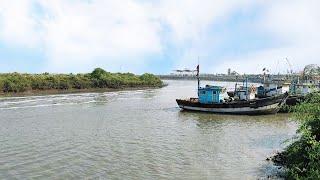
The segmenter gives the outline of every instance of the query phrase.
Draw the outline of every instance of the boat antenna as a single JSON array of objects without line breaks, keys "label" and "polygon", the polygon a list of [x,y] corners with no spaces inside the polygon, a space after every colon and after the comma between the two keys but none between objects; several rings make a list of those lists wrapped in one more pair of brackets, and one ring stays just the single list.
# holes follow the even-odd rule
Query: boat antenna
[{"label": "boat antenna", "polygon": [[266,81],[266,76],[268,72],[269,74],[269,70],[267,68],[263,68],[262,72],[263,70],[263,82],[265,85]]},{"label": "boat antenna", "polygon": [[247,75],[245,80],[246,86],[246,100],[248,100],[248,79]]},{"label": "boat antenna", "polygon": [[235,84],[234,97],[237,93],[237,81]]},{"label": "boat antenna", "polygon": [[198,63],[197,67],[196,71],[197,69],[197,73],[198,87],[198,91],[200,87],[200,74],[199,67],[200,69],[199,64],[199,55],[198,58]]},{"label": "boat antenna", "polygon": [[289,72],[291,76],[293,73],[293,67],[288,58],[286,57],[285,59],[290,69],[289,68],[290,71]]}]

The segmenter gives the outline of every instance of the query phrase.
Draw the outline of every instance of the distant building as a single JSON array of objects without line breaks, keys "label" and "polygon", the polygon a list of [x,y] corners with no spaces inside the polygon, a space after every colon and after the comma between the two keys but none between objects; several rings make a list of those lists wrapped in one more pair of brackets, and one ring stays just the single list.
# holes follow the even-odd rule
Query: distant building
[{"label": "distant building", "polygon": [[228,68],[228,73],[226,74],[231,75],[231,68]]},{"label": "distant building", "polygon": [[232,71],[230,75],[235,76],[239,75],[239,73],[235,71]]}]

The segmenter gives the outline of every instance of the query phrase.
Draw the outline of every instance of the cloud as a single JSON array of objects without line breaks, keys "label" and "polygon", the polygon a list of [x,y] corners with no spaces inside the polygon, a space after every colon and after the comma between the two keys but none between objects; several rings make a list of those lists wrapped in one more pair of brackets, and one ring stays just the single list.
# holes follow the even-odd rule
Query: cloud
[{"label": "cloud", "polygon": [[[23,46],[37,46],[44,49],[48,63],[48,70],[65,70],[76,69],[90,65],[106,62],[110,64],[122,61],[139,61],[133,63],[142,63],[143,56],[150,54],[160,54],[162,50],[161,48],[160,29],[159,23],[153,21],[152,17],[148,17],[148,10],[144,5],[131,0],[117,1],[69,1],[55,0],[43,1],[29,0],[20,5],[18,1],[4,1],[5,7],[1,11],[3,22],[3,30],[1,34],[2,39],[8,43]],[[36,18],[31,15],[33,14],[32,7],[36,4],[45,12]]]},{"label": "cloud", "polygon": [[[276,40],[276,44],[271,47],[250,52],[249,54],[244,54],[243,56],[226,58],[221,62],[229,62],[220,64],[217,68],[225,70],[230,67],[243,73],[248,72],[261,73],[262,67],[267,67],[273,71],[273,73],[286,73],[290,66],[286,63],[285,58],[288,57],[292,65],[294,71],[299,72],[305,65],[315,63],[315,64],[319,63],[320,52],[318,43],[320,42],[320,25],[319,21],[320,17],[320,12],[317,7],[320,7],[320,2],[315,0],[307,1],[285,1],[273,1],[273,3],[269,3],[260,4],[265,7],[260,16],[255,23],[255,27],[258,27],[257,31],[270,35]],[[216,69],[213,66],[212,69]]]},{"label": "cloud", "polygon": [[[216,71],[218,72],[222,72],[226,73],[227,68],[230,68],[242,74],[255,73],[262,73],[262,69],[265,68],[269,69],[271,74],[285,73],[290,72],[291,68],[295,72],[300,72],[306,64],[317,64],[318,62],[316,54],[318,55],[317,48],[313,47],[313,49],[310,47],[304,47],[299,47],[275,48],[270,49],[266,49],[254,52],[252,52],[245,56],[237,57],[230,57],[223,59],[221,64],[219,64],[218,69],[226,70],[224,71]],[[289,61],[289,64],[286,60],[286,57]]]},{"label": "cloud", "polygon": [[[317,45],[320,39],[318,18],[320,20],[320,14],[317,8],[320,4],[317,0],[303,1],[282,1],[254,2],[247,0],[232,0],[228,1],[218,0],[204,0],[200,2],[196,0],[157,0],[153,1],[135,0],[74,0],[70,1],[58,0],[49,0],[45,1],[37,0],[0,0],[0,41],[8,46],[37,49],[44,55],[43,60],[46,65],[42,70],[55,72],[80,71],[90,71],[93,67],[100,66],[112,71],[118,71],[119,67],[126,66],[125,70],[137,72],[145,71],[154,59],[160,59],[165,64],[171,64],[175,68],[192,67],[196,64],[198,55],[205,72],[224,72],[230,67],[240,72],[257,72],[256,66],[268,66],[277,70],[276,62],[280,59],[288,57],[296,67],[301,67],[307,63],[316,63],[319,56]],[[245,45],[255,46],[254,39],[260,39],[260,45],[272,38],[272,45],[265,47],[242,49]],[[245,17],[237,17],[239,11]],[[247,33],[248,39],[240,39]],[[250,36],[250,33],[257,33],[257,36]],[[167,72],[171,69],[165,69],[161,72]],[[235,24],[242,27],[235,29]],[[243,21],[247,18],[248,22]]]},{"label": "cloud", "polygon": [[320,28],[319,17],[320,19],[320,14],[319,10],[320,2],[316,0],[312,0],[305,2],[296,0],[292,1],[284,0],[286,1],[279,1],[275,2],[271,5],[267,6],[264,16],[260,22],[262,28],[266,28],[266,30],[275,34],[275,35],[291,44],[296,43],[308,43],[306,44],[314,43],[313,39],[320,40],[320,34],[318,33]]},{"label": "cloud", "polygon": [[[218,19],[222,18],[232,9],[245,1],[218,1],[204,0],[200,3],[196,0],[158,1],[153,1],[149,2],[145,1],[125,0],[121,1],[111,0],[101,1],[103,0],[92,1],[76,0],[72,1],[54,0],[43,1],[37,0],[25,0],[22,5],[18,0],[9,1],[2,0],[1,4],[5,4],[3,9],[0,10],[2,17],[4,30],[1,36],[4,41],[11,44],[15,44],[20,46],[37,47],[43,50],[47,61],[49,71],[61,71],[82,69],[99,64],[109,64],[109,66],[117,66],[124,64],[135,66],[142,65],[147,61],[153,59],[146,59],[155,56],[161,56],[165,47],[170,44],[179,49],[182,46],[195,43],[206,35],[206,30],[208,26]],[[177,57],[178,61],[174,64],[182,64],[186,59],[188,53],[186,48],[182,47],[182,54]],[[11,17],[15,17],[13,22]]]},{"label": "cloud", "polygon": [[0,38],[5,42],[10,45],[18,45],[23,47],[32,48],[36,48],[40,41],[40,37],[39,24],[33,16],[34,15],[31,9],[31,1],[24,1],[14,0],[10,1],[4,0],[0,0]]},{"label": "cloud", "polygon": [[213,1],[211,0],[202,0],[201,2],[196,0],[175,0],[177,1],[163,0],[159,6],[159,15],[161,20],[167,24],[171,32],[169,35],[171,41],[174,45],[179,53],[174,63],[175,68],[194,67],[197,62],[198,56],[204,64],[210,64],[210,54],[211,46],[219,41],[219,38],[215,38],[211,36],[210,27],[221,21],[226,21],[235,9],[244,9],[249,7],[252,5],[246,0],[232,0],[228,1],[218,0]]}]

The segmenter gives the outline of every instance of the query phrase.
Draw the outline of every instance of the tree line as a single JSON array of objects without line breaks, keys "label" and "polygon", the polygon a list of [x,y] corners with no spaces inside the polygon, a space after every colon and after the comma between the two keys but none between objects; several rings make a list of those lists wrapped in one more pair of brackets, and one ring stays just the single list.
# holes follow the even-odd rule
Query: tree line
[{"label": "tree line", "polygon": [[95,68],[93,72],[84,74],[51,74],[47,73],[39,74],[30,74],[12,73],[0,74],[0,90],[4,93],[19,93],[32,90],[50,90],[55,89],[59,90],[78,89],[103,88],[115,88],[146,87],[159,87],[163,85],[163,82],[156,76],[152,74],[146,73],[142,75],[137,75],[130,73],[111,73],[104,70],[100,68]]}]

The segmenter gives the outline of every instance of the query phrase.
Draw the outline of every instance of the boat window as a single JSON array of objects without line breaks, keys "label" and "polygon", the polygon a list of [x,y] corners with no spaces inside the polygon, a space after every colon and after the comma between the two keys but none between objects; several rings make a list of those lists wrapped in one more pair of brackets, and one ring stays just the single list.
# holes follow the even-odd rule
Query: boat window
[{"label": "boat window", "polygon": [[205,94],[207,92],[205,91],[201,91],[201,94]]},{"label": "boat window", "polygon": [[216,91],[213,91],[213,95],[217,94],[216,93]]}]

